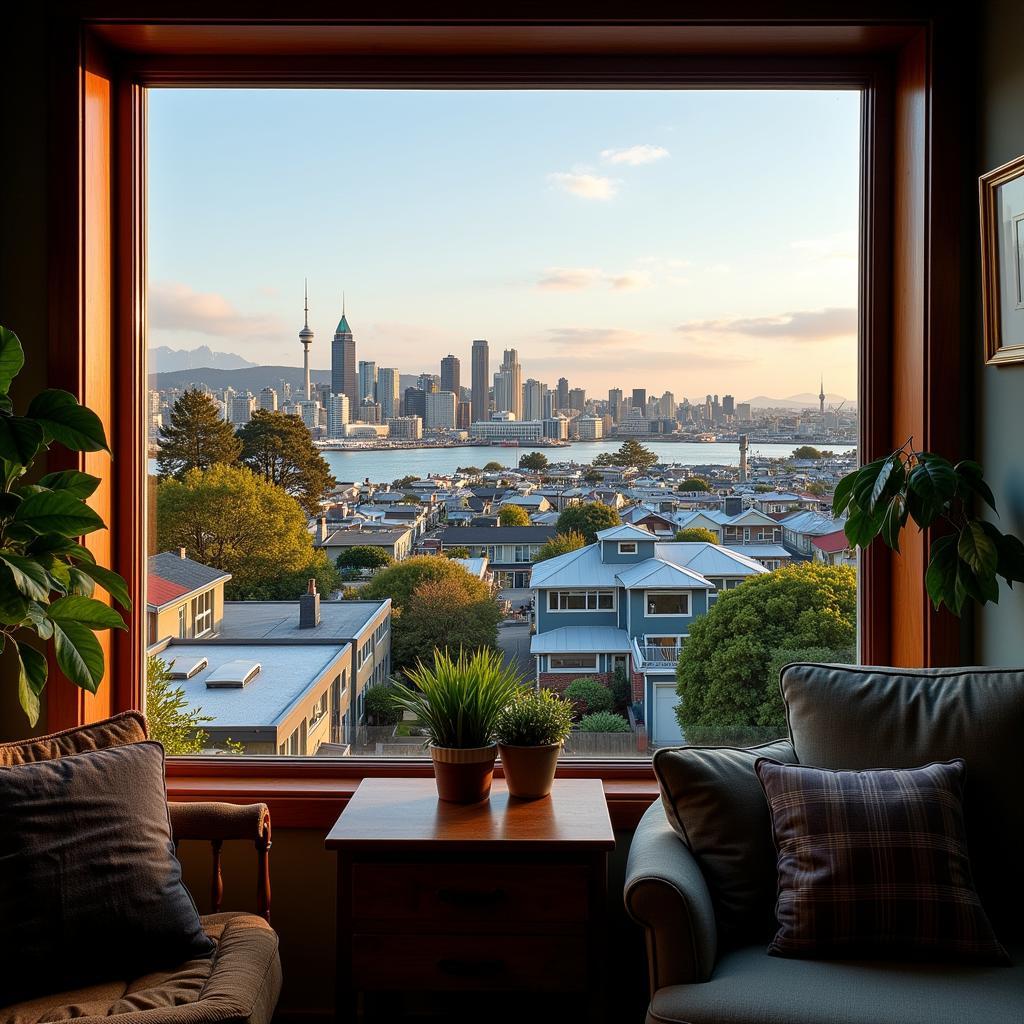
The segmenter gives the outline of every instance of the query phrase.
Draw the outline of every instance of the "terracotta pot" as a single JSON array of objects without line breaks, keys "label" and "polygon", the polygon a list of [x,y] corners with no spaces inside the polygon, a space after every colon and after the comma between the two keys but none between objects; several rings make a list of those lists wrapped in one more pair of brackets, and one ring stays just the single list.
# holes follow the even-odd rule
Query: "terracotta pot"
[{"label": "terracotta pot", "polygon": [[467,804],[479,802],[489,798],[497,749],[494,743],[487,746],[475,748],[453,748],[430,746],[439,798],[444,801]]},{"label": "terracotta pot", "polygon": [[498,750],[501,758],[508,790],[511,795],[523,799],[538,799],[550,795],[562,744],[555,744],[539,746],[520,746],[499,744]]}]

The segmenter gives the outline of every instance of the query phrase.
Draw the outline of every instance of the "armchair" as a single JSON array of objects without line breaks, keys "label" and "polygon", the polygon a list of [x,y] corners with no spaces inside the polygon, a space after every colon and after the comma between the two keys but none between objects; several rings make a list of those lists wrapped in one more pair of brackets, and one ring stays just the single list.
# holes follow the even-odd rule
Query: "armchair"
[{"label": "armchair", "polygon": [[1024,765],[1019,748],[1024,731],[1024,671],[990,669],[924,670],[797,665],[785,668],[781,683],[791,738],[798,762],[828,768],[908,767],[959,756],[967,762],[965,806],[971,858],[978,890],[1012,962],[1010,967],[883,960],[797,960],[768,956],[766,942],[730,944],[720,941],[713,900],[698,861],[670,825],[660,802],[648,809],[638,827],[629,853],[624,894],[627,911],[645,930],[651,998],[647,1024],[963,1024],[1020,1024],[1024,1010],[1024,891],[1016,863],[1024,834]]}]

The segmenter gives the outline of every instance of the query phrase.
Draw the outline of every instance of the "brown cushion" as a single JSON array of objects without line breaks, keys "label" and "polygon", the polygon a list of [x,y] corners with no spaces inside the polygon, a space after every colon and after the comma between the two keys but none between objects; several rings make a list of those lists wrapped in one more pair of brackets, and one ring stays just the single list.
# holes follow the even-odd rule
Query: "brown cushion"
[{"label": "brown cushion", "polygon": [[973,963],[1008,964],[1007,954],[995,936],[974,887],[967,850],[963,813],[964,761],[958,760],[915,768],[866,771],[834,771],[759,759],[755,767],[769,804],[778,858],[777,932],[767,951],[787,957],[901,956],[922,959],[955,959]]},{"label": "brown cushion", "polygon": [[773,907],[776,883],[776,863],[768,806],[753,767],[760,756],[782,761],[797,760],[787,739],[750,748],[702,747],[660,748],[653,757],[667,819],[697,859],[713,901],[720,940],[726,945],[748,940],[766,942],[774,929]]},{"label": "brown cushion", "polygon": [[148,738],[146,718],[138,711],[127,711],[102,721],[73,728],[31,739],[0,743],[0,766],[11,766],[53,759],[72,754],[143,741]]},{"label": "brown cushion", "polygon": [[115,1024],[215,1024],[226,1021],[242,1024],[270,1024],[281,988],[281,972],[277,935],[263,919],[250,914],[224,913],[202,917],[203,928],[217,946],[212,957],[190,960],[175,969],[54,994],[0,1009],[0,1024],[34,1024],[75,1019],[77,1024],[94,1024],[102,1020]]}]

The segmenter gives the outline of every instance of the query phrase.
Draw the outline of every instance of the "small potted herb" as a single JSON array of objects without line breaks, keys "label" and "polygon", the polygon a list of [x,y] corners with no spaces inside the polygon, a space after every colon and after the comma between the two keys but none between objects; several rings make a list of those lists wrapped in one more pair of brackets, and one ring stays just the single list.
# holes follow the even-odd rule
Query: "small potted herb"
[{"label": "small potted herb", "polygon": [[498,747],[509,792],[513,796],[525,799],[540,799],[550,794],[556,770],[559,753],[572,728],[574,707],[571,702],[546,689],[536,690],[522,690],[499,714],[496,729]]},{"label": "small potted herb", "polygon": [[461,651],[456,659],[441,650],[435,650],[433,664],[429,666],[421,662],[407,674],[413,687],[396,687],[393,697],[395,704],[421,721],[428,735],[439,797],[443,800],[459,803],[473,803],[489,798],[497,747],[494,740],[496,724],[501,711],[520,689],[521,676],[514,668],[505,665],[500,652],[482,648],[471,655]]}]

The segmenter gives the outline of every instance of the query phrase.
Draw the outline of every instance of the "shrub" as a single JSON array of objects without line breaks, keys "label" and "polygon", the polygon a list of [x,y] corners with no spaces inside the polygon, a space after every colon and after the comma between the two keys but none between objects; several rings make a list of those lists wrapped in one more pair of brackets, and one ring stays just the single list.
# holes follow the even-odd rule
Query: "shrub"
[{"label": "shrub", "polygon": [[371,724],[377,726],[385,726],[394,725],[401,721],[403,712],[394,699],[396,688],[393,684],[386,683],[372,686],[366,691],[365,700],[365,711]]},{"label": "shrub", "polygon": [[590,713],[611,711],[613,707],[613,698],[611,690],[607,686],[595,679],[585,677],[574,681],[567,686],[563,695],[574,703],[580,715],[586,715]]},{"label": "shrub", "polygon": [[527,746],[539,746],[563,743],[571,731],[574,714],[573,704],[549,689],[534,690],[524,689],[504,709],[499,716],[495,732],[498,742],[508,745]]},{"label": "shrub", "polygon": [[718,540],[717,536],[709,529],[701,527],[689,527],[677,531],[674,539],[678,542],[703,542],[717,544]]},{"label": "shrub", "polygon": [[631,681],[628,674],[622,666],[618,666],[613,673],[611,688],[614,710],[622,712],[631,701],[632,693]]},{"label": "shrub", "polygon": [[620,716],[610,711],[603,711],[585,715],[578,724],[579,731],[583,732],[606,733],[622,733],[631,731],[627,721]]}]

